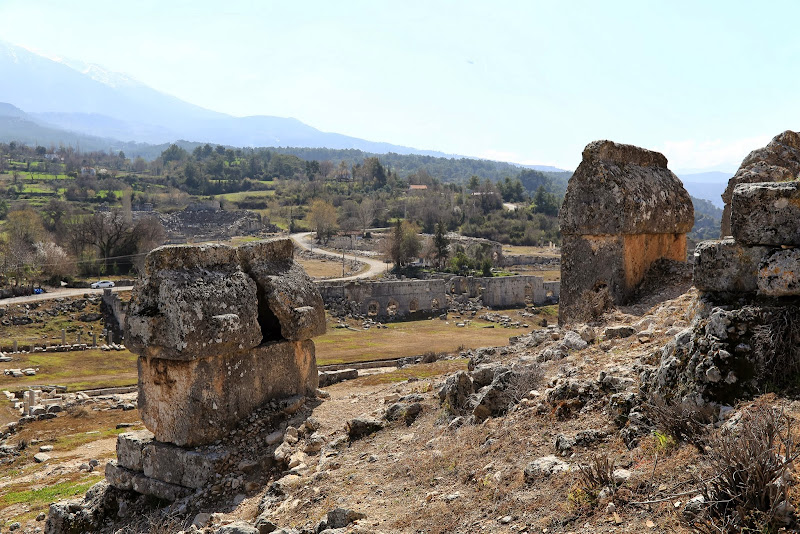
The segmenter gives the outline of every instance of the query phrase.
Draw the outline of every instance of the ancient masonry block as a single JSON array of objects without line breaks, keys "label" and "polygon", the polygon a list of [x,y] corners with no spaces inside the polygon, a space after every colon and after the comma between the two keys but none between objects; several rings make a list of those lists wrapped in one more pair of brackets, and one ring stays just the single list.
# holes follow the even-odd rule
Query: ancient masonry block
[{"label": "ancient masonry block", "polygon": [[693,205],[681,182],[667,167],[667,160],[662,154],[637,147],[606,141],[595,141],[585,147],[581,163],[570,180],[560,214],[560,222],[563,238],[559,322],[571,321],[578,305],[586,296],[585,292],[607,288],[614,302],[622,303],[629,299],[651,265],[660,258],[686,261],[686,233],[690,231],[694,223]]},{"label": "ancient masonry block", "polygon": [[732,224],[733,198],[736,187],[740,184],[752,183],[779,182],[796,180],[800,174],[800,133],[787,130],[773,138],[767,146],[753,151],[746,157],[733,177],[729,180],[728,185],[721,197],[725,203],[721,227],[721,237],[732,236]]},{"label": "ancient masonry block", "polygon": [[290,239],[273,239],[233,248],[225,245],[165,246],[152,251],[146,259],[145,272],[134,287],[126,319],[127,345],[139,355],[139,411],[149,432],[124,434],[118,438],[117,461],[106,466],[107,478],[112,485],[173,500],[207,483],[225,461],[225,455],[202,448],[224,437],[252,412],[269,401],[291,402],[304,396],[314,396],[319,384],[313,342],[310,338],[325,332],[325,317],[321,296],[310,278],[293,259],[293,247]]},{"label": "ancient masonry block", "polygon": [[757,291],[759,265],[763,257],[771,250],[767,247],[743,247],[732,239],[704,241],[697,245],[694,255],[693,278],[694,285],[698,290],[706,292],[733,293],[749,293]]},{"label": "ancient masonry block", "polygon": [[739,184],[734,190],[732,203],[731,224],[732,235],[737,242],[744,245],[791,246],[800,246],[800,181],[777,183],[761,183]]},{"label": "ancient masonry block", "polygon": [[800,182],[782,183],[763,182],[736,185],[733,197],[731,220],[734,239],[701,242],[695,250],[694,283],[699,290],[710,293],[737,295],[742,294],[760,295],[768,297],[783,297],[800,295],[800,252],[795,248],[784,248],[800,246]]}]

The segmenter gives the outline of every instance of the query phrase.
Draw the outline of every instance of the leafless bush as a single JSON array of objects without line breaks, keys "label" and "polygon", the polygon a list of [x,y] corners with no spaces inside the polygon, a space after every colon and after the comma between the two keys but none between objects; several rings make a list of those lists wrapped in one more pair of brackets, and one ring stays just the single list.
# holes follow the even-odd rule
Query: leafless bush
[{"label": "leafless bush", "polygon": [[595,493],[605,487],[613,487],[615,483],[613,474],[614,470],[614,462],[610,460],[607,455],[595,455],[588,464],[579,464],[579,477],[582,490],[588,493]]},{"label": "leafless bush", "polygon": [[787,306],[775,312],[769,323],[754,328],[754,333],[752,337],[753,353],[756,358],[756,371],[762,384],[768,382],[778,386],[785,386],[800,374],[800,310],[795,306]]},{"label": "leafless bush", "polygon": [[544,372],[541,366],[537,364],[531,364],[517,367],[513,371],[511,380],[506,391],[513,402],[518,403],[524,398],[533,390],[540,386],[544,379]]},{"label": "leafless bush", "polygon": [[189,521],[185,519],[180,519],[174,516],[164,515],[158,510],[157,510],[144,515],[137,521],[124,527],[117,534],[172,534],[183,531],[189,526]]},{"label": "leafless bush", "polygon": [[84,406],[80,405],[72,405],[67,407],[66,411],[69,415],[73,417],[78,418],[88,417],[91,413],[90,409]]},{"label": "leafless bush", "polygon": [[655,425],[658,430],[667,435],[671,436],[676,440],[694,444],[700,446],[709,429],[709,425],[714,421],[715,410],[710,404],[700,404],[694,399],[675,402],[668,402],[660,397],[655,397],[645,404],[645,411]]},{"label": "leafless bush", "polygon": [[768,407],[758,407],[742,416],[738,430],[722,432],[709,440],[708,465],[706,480],[702,485],[701,494],[704,500],[701,507],[690,514],[684,513],[684,521],[690,526],[704,533],[735,532],[773,532],[795,521],[793,509],[789,503],[789,484],[791,480],[791,463],[796,457],[791,430],[791,421],[783,413]]},{"label": "leafless bush", "polygon": [[571,306],[569,312],[570,321],[588,323],[598,320],[604,313],[613,307],[613,300],[607,286],[603,285],[592,290],[586,290],[582,292],[578,301]]}]

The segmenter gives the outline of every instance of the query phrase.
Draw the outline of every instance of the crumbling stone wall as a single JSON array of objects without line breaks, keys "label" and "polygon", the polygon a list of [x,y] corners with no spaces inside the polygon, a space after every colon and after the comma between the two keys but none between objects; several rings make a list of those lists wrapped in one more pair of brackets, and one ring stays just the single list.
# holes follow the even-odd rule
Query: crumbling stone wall
[{"label": "crumbling stone wall", "polygon": [[731,217],[733,210],[732,201],[736,186],[745,183],[754,183],[777,182],[796,180],[800,174],[800,133],[788,130],[776,136],[764,147],[752,151],[742,162],[734,176],[729,180],[728,185],[722,196],[724,206],[721,227],[721,239],[732,235]]},{"label": "crumbling stone wall", "polygon": [[518,275],[516,276],[490,277],[469,277],[457,276],[449,278],[447,285],[447,292],[452,295],[466,295],[470,298],[481,297],[482,303],[486,306],[496,308],[505,308],[519,306],[524,306],[528,304],[541,305],[558,302],[560,295],[560,282],[545,282],[542,276],[530,275]]},{"label": "crumbling stone wall", "polygon": [[356,303],[360,314],[377,318],[400,317],[415,313],[427,314],[438,313],[447,309],[445,290],[445,281],[441,279],[429,280],[367,281],[337,282],[325,282],[317,284],[324,302],[332,302],[343,300]]},{"label": "crumbling stone wall", "polygon": [[623,303],[631,297],[650,266],[657,260],[663,258],[686,261],[686,233],[690,231],[694,222],[693,208],[689,195],[678,178],[667,167],[667,160],[662,154],[634,146],[596,140],[585,147],[581,164],[570,179],[560,214],[562,237],[561,287],[559,322],[570,322],[588,293],[607,289],[614,303]]},{"label": "crumbling stone wall", "polygon": [[542,277],[533,275],[519,275],[503,277],[476,277],[452,276],[427,280],[377,281],[323,282],[317,284],[324,302],[329,305],[336,305],[343,301],[350,302],[359,314],[382,319],[407,316],[411,314],[437,314],[447,310],[448,305],[447,296],[454,297],[465,296],[469,298],[481,297],[483,304],[490,307],[505,308],[530,304],[541,305],[558,302],[560,291],[560,282],[545,282]]},{"label": "crumbling stone wall", "polygon": [[315,285],[293,258],[293,243],[285,238],[244,244],[237,249],[225,245],[165,246],[152,251],[146,258],[145,272],[134,287],[126,319],[127,346],[138,354],[139,390],[138,404],[141,417],[150,434],[120,436],[117,463],[109,463],[106,472],[110,484],[171,500],[186,493],[186,488],[197,488],[214,475],[222,460],[197,448],[219,441],[255,410],[268,402],[316,395],[318,378],[312,337],[325,333],[325,317],[322,299]]}]

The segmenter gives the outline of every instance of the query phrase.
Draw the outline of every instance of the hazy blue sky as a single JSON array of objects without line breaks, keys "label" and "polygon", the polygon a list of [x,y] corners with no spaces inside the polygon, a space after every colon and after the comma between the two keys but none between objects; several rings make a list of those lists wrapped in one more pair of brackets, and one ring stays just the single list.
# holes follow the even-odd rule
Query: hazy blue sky
[{"label": "hazy blue sky", "polygon": [[258,114],[294,117],[320,129],[380,141],[472,156],[573,168],[580,160],[581,149],[591,140],[605,138],[660,150],[669,158],[671,169],[736,169],[744,156],[784,129],[800,129],[800,37],[797,30],[800,2],[596,1],[362,1],[109,0],[0,0],[0,38],[50,56],[63,56],[97,64],[127,74],[155,88],[204,107],[240,116]]}]

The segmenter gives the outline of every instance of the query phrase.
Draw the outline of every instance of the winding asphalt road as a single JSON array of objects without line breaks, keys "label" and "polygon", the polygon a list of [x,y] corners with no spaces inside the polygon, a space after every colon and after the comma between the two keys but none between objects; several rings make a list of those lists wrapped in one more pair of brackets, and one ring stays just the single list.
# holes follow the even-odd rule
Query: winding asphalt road
[{"label": "winding asphalt road", "polygon": [[[104,289],[74,288],[65,288],[57,289],[53,288],[46,293],[10,298],[0,300],[0,306],[19,304],[47,300],[64,297],[75,297],[90,294],[102,295]],[[325,281],[344,281],[362,279],[374,277],[386,271],[386,264],[379,260],[359,255],[345,254],[345,259],[358,261],[367,264],[368,269],[352,276],[325,279]],[[292,234],[290,237],[300,248],[341,260],[342,254],[311,246],[309,239],[311,232]],[[131,290],[133,286],[113,287],[112,292],[122,292]]]},{"label": "winding asphalt road", "polygon": [[[374,277],[386,271],[387,265],[382,261],[364,256],[349,254],[344,254],[345,259],[358,261],[368,265],[368,269],[360,273],[351,276],[325,279],[325,281],[344,281],[368,278]],[[302,249],[312,251],[316,253],[337,258],[341,260],[343,254],[336,252],[329,251],[318,247],[312,247],[308,240],[311,235],[311,231],[310,232],[290,234],[291,239]]]},{"label": "winding asphalt road", "polygon": [[[0,305],[18,304],[39,301],[47,300],[64,297],[72,297],[81,296],[85,294],[91,294],[102,295],[104,289],[76,288],[64,288],[58,289],[52,288],[46,293],[32,295],[26,296],[14,297],[0,300]],[[122,292],[131,290],[132,286],[113,287],[111,292]]]}]

